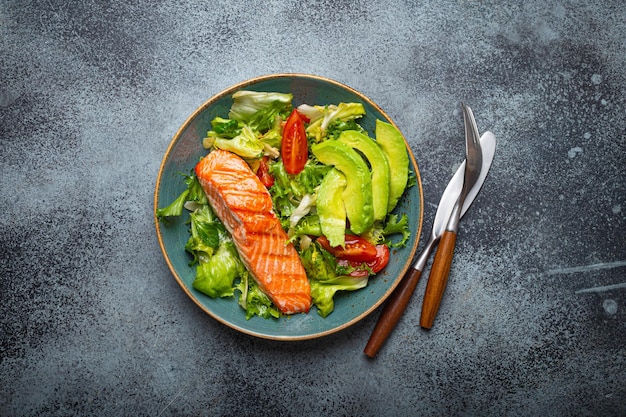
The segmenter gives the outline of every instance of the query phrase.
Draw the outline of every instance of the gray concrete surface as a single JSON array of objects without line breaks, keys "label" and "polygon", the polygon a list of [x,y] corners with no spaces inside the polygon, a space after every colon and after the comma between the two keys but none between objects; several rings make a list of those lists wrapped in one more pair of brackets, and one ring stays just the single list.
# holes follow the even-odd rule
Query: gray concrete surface
[{"label": "gray concrete surface", "polygon": [[[625,416],[626,407],[626,10],[622,1],[384,1],[238,2],[234,1],[122,2],[0,1],[0,416],[98,415],[103,416],[444,416]],[[190,113],[213,94],[247,78],[277,72],[303,72],[330,77],[358,89],[378,103],[396,121],[409,140],[421,170],[425,199],[424,233],[428,234],[439,196],[463,155],[460,101],[471,104],[481,130],[493,130],[499,142],[491,174],[475,204],[464,219],[449,284],[435,327],[428,333],[417,326],[425,280],[395,332],[374,361],[361,354],[379,311],[347,330],[319,340],[289,344],[244,336],[216,322],[194,305],[177,285],[160,254],[152,218],[153,191],[160,162],[171,138]]]}]

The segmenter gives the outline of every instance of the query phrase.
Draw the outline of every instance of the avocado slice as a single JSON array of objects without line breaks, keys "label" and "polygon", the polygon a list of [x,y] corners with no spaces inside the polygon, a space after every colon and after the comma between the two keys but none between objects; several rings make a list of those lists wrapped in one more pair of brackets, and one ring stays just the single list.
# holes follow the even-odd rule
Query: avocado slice
[{"label": "avocado slice", "polygon": [[311,151],[320,162],[327,165],[332,165],[346,177],[346,186],[342,194],[342,198],[346,209],[346,215],[350,223],[350,229],[356,234],[360,234],[370,229],[374,223],[371,176],[367,164],[357,152],[349,146],[337,140],[329,140],[311,146]]},{"label": "avocado slice", "polygon": [[333,167],[326,175],[322,181],[317,192],[317,211],[319,218],[322,233],[328,238],[330,245],[334,247],[345,245],[346,221],[346,210],[342,196],[347,184],[345,176],[337,169]]},{"label": "avocado slice", "polygon": [[377,119],[375,131],[376,141],[381,148],[387,159],[391,169],[390,174],[390,187],[388,205],[388,212],[392,212],[405,189],[408,181],[409,165],[409,159],[404,138],[398,129],[391,124]]},{"label": "avocado slice", "polygon": [[369,163],[371,171],[374,218],[375,221],[380,220],[384,220],[388,212],[388,208],[390,185],[390,167],[387,159],[380,147],[375,141],[365,134],[355,131],[343,131],[339,137],[338,140],[361,152],[365,156]]}]

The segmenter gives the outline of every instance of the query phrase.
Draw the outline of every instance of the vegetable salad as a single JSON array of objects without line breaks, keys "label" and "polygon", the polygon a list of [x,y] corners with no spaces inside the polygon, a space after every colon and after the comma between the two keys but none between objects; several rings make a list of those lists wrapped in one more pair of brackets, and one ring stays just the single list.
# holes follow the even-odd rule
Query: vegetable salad
[{"label": "vegetable salad", "polygon": [[[310,282],[312,301],[321,317],[325,317],[333,311],[336,292],[360,290],[388,264],[391,247],[404,247],[410,236],[407,215],[391,213],[405,189],[415,184],[415,178],[409,170],[404,140],[395,127],[377,119],[376,138],[372,138],[357,121],[366,114],[362,103],[341,103],[323,106],[303,104],[294,109],[292,93],[238,91],[233,96],[233,104],[227,116],[214,118],[202,144],[207,150],[222,149],[235,153],[244,159],[269,191],[273,201],[274,211],[298,252]],[[261,290],[240,260],[232,239],[213,211],[193,171],[185,178],[186,188],[171,204],[157,210],[157,219],[167,224],[169,218],[180,216],[185,209],[190,213],[189,228],[190,235],[184,249],[190,254],[190,265],[197,267],[193,288],[212,298],[235,297],[249,319],[255,315],[265,318],[279,318],[281,314]],[[389,169],[388,159],[400,166]],[[356,198],[364,201],[356,207],[353,203]]]}]

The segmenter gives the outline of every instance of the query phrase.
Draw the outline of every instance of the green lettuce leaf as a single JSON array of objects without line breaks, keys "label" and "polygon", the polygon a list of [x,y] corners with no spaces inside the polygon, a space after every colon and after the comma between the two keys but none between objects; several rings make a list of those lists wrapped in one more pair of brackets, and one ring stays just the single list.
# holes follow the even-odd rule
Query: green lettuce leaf
[{"label": "green lettuce leaf", "polygon": [[[410,232],[409,228],[408,217],[404,212],[398,220],[398,215],[394,214],[389,216],[385,225],[383,229],[383,233],[386,238],[385,242],[391,247],[404,247],[410,236]],[[390,236],[395,234],[401,234],[402,238],[398,241],[394,243]]]},{"label": "green lettuce leaf", "polygon": [[292,107],[291,102],[294,95],[287,93],[265,92],[248,91],[242,90],[233,94],[233,102],[229,114],[229,118],[236,120],[251,127],[255,131],[263,133],[270,129],[274,126],[276,116],[281,116],[284,120],[289,114]]},{"label": "green lettuce leaf", "polygon": [[159,221],[165,221],[170,217],[176,217],[181,215],[187,202],[193,202],[199,205],[208,204],[208,200],[192,168],[191,174],[185,176],[185,183],[187,187],[174,201],[167,206],[156,210],[156,216]]},{"label": "green lettuce leaf", "polygon": [[156,215],[159,221],[165,221],[169,217],[176,217],[181,215],[186,201],[190,191],[186,189],[170,204],[164,208],[160,208],[156,210]]},{"label": "green lettuce leaf", "polygon": [[309,160],[302,171],[296,175],[291,175],[287,173],[281,160],[270,163],[269,169],[270,173],[274,178],[274,185],[269,189],[272,196],[275,211],[279,218],[284,228],[288,229],[290,226],[290,219],[295,210],[296,210],[306,195],[312,195],[316,194],[317,188],[328,171],[331,167]]},{"label": "green lettuce leaf", "polygon": [[368,282],[368,278],[354,277],[336,274],[339,267],[335,258],[317,244],[311,244],[307,249],[301,252],[301,259],[310,281],[311,293],[314,305],[318,308],[318,314],[323,317],[327,317],[334,309],[334,296],[339,291],[352,291],[360,289],[366,286]]},{"label": "green lettuce leaf", "polygon": [[275,308],[269,297],[262,291],[254,279],[251,279],[247,272],[242,275],[241,281],[237,284],[236,288],[240,293],[238,303],[246,312],[246,319],[248,320],[255,315],[266,319],[271,318],[279,318],[280,314],[279,310]]},{"label": "green lettuce leaf", "polygon": [[192,284],[194,288],[212,298],[223,297],[229,297],[234,295],[234,288],[233,284],[235,279],[242,274],[244,268],[232,243],[223,243],[217,250],[206,262],[200,262],[196,269],[196,277]]},{"label": "green lettuce leaf", "polygon": [[211,122],[212,129],[216,136],[227,138],[233,138],[237,136],[241,133],[241,127],[242,127],[238,121],[233,119],[226,119],[219,117],[215,117]]},{"label": "green lettuce leaf", "polygon": [[328,131],[331,124],[335,123],[334,130],[343,123],[349,122],[365,115],[365,109],[362,103],[342,103],[337,105],[317,106],[310,106],[305,104],[298,107],[298,111],[310,119],[310,123],[306,129],[307,134],[313,138],[315,142],[320,142],[328,135]]},{"label": "green lettuce leaf", "polygon": [[330,123],[326,131],[327,139],[337,139],[343,131],[356,131],[362,133],[367,134],[363,128],[354,120],[344,120],[336,119]]},{"label": "green lettuce leaf", "polygon": [[208,204],[208,200],[204,192],[198,179],[192,169],[192,173],[186,178],[186,183],[188,187],[189,194],[186,201],[191,201],[203,205]]},{"label": "green lettuce leaf", "polygon": [[310,284],[311,288],[311,295],[314,303],[318,310],[318,314],[323,317],[327,317],[334,309],[334,296],[339,291],[352,291],[363,288],[369,283],[367,278],[345,276],[338,276],[333,279],[324,281],[312,280]]},{"label": "green lettuce leaf", "polygon": [[221,241],[220,236],[224,240],[229,240],[226,234],[223,226],[213,214],[211,208],[207,205],[202,205],[190,214],[190,236],[185,246],[185,250],[194,257],[190,265],[206,262],[213,256],[215,250],[219,248]]},{"label": "green lettuce leaf", "polygon": [[204,146],[210,145],[218,149],[226,150],[234,153],[246,159],[258,158],[262,156],[265,146],[264,142],[259,139],[252,128],[250,126],[244,125],[241,129],[241,133],[233,138],[225,138],[218,136],[211,136],[215,133],[211,131],[207,133],[207,137],[203,142]]}]

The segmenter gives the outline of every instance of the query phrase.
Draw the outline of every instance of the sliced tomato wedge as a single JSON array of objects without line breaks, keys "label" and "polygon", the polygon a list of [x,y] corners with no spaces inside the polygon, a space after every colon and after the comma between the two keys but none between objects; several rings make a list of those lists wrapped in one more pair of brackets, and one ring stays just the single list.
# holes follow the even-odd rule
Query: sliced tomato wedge
[{"label": "sliced tomato wedge", "polygon": [[286,121],[283,131],[283,137],[281,147],[281,155],[286,172],[293,175],[300,173],[303,170],[308,158],[308,146],[304,123],[304,119],[300,115],[295,108]]},{"label": "sliced tomato wedge", "polygon": [[[360,262],[350,261],[343,259],[338,259],[338,264],[345,266],[350,266],[356,268],[348,275],[355,277],[365,277],[370,274],[370,270],[375,274],[382,270],[388,263],[390,258],[390,252],[388,247],[383,244],[375,245],[377,254],[375,258],[371,261],[365,262]],[[363,267],[363,264],[367,265],[367,268]]]},{"label": "sliced tomato wedge", "polygon": [[274,177],[270,174],[269,169],[269,156],[264,156],[261,160],[257,171],[257,175],[265,187],[269,189],[274,183]]},{"label": "sliced tomato wedge", "polygon": [[377,254],[376,258],[372,261],[366,263],[369,267],[374,273],[378,273],[381,270],[388,264],[390,257],[390,251],[387,245],[381,244],[376,245]]},{"label": "sliced tomato wedge", "polygon": [[365,239],[354,235],[345,235],[345,246],[331,247],[329,241],[324,235],[317,238],[317,242],[326,250],[339,259],[343,259],[348,261],[360,263],[374,261],[378,254],[376,246]]}]

